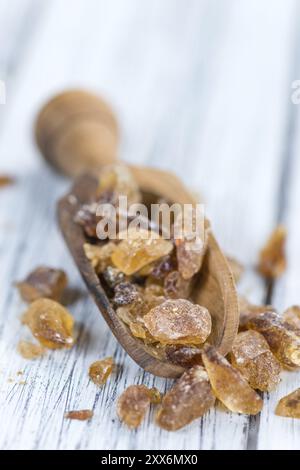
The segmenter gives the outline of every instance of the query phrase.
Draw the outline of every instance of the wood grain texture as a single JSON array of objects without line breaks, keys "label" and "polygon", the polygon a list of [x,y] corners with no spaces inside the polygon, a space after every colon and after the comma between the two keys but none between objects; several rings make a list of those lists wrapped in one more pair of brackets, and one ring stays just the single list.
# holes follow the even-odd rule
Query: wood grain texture
[{"label": "wood grain texture", "polygon": [[[138,431],[128,431],[119,424],[115,411],[116,397],[131,383],[143,383],[156,386],[163,392],[172,383],[143,372],[120,348],[99,315],[92,301],[84,295],[77,299],[74,292],[69,292],[71,308],[77,323],[78,340],[75,348],[67,352],[55,351],[34,362],[25,361],[15,352],[18,341],[28,335],[18,319],[25,308],[11,284],[40,263],[66,268],[73,287],[86,292],[56,227],[55,202],[68,188],[68,182],[45,167],[32,143],[32,123],[38,108],[52,94],[66,87],[85,86],[103,94],[114,106],[120,119],[122,131],[121,158],[134,164],[147,164],[171,170],[183,178],[188,187],[200,190],[205,199],[214,230],[224,250],[240,259],[248,268],[240,289],[254,301],[262,301],[266,294],[265,286],[253,270],[258,250],[280,216],[289,226],[289,267],[285,276],[273,289],[273,299],[280,309],[299,301],[298,242],[299,184],[298,138],[290,147],[289,124],[291,113],[298,115],[290,103],[291,81],[298,78],[295,67],[296,29],[299,13],[296,0],[279,0],[242,2],[238,0],[188,0],[154,0],[73,0],[71,10],[69,0],[53,0],[42,2],[12,0],[0,5],[1,43],[8,43],[0,52],[1,73],[11,91],[6,106],[0,106],[0,171],[10,171],[19,179],[14,187],[0,191],[0,419],[5,425],[0,432],[0,449],[194,449],[299,448],[300,436],[299,423],[274,417],[276,400],[299,385],[299,373],[286,374],[278,392],[265,397],[265,407],[260,417],[250,419],[215,409],[201,420],[176,433],[162,431],[153,425],[151,413]],[[120,367],[102,390],[88,380],[87,371],[91,361],[112,354]],[[63,419],[66,409],[94,408],[94,418],[89,422],[72,422]],[[287,172],[290,176],[284,182],[286,203],[282,204],[282,180]],[[300,130],[297,119],[294,128],[295,137]],[[19,370],[24,370],[24,376],[16,376]],[[287,160],[287,151],[294,156]]]}]

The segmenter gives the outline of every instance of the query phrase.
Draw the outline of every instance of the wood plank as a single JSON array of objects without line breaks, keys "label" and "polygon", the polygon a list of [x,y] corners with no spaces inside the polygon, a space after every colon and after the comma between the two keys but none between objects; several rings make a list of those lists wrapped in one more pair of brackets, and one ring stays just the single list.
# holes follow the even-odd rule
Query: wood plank
[{"label": "wood plank", "polygon": [[[299,224],[300,196],[299,182],[300,172],[300,162],[298,157],[300,145],[300,120],[299,107],[289,102],[291,121],[288,127],[286,152],[285,156],[288,167],[284,174],[283,185],[281,197],[283,201],[281,217],[281,222],[285,223],[288,231],[287,250],[288,265],[286,273],[277,281],[273,291],[272,301],[280,313],[292,305],[299,305],[300,272],[299,261],[300,257],[299,238],[300,229]],[[261,417],[258,444],[260,448],[278,449],[289,450],[299,449],[300,425],[300,420],[279,417],[275,415],[275,409],[279,400],[299,387],[300,372],[283,372],[282,381],[276,391],[266,398],[268,406],[264,409]],[[295,63],[298,67],[294,69],[299,75],[299,36],[296,36],[295,53]],[[295,79],[293,75],[291,82]]]},{"label": "wood plank", "polygon": [[[214,228],[224,248],[242,260],[250,268],[241,288],[253,299],[261,301],[265,287],[251,269],[258,250],[273,224],[276,212],[273,196],[277,189],[281,170],[281,148],[286,109],[282,94],[287,83],[294,2],[273,1],[271,18],[268,3],[258,2],[191,0],[187,9],[185,0],[152,1],[122,0],[110,2],[91,0],[87,2],[73,0],[71,15],[68,1],[54,0],[35,28],[35,40],[29,53],[20,60],[18,77],[15,83],[14,101],[4,121],[0,142],[0,155],[9,155],[2,166],[18,174],[18,186],[2,191],[0,202],[0,255],[3,268],[0,273],[2,323],[0,327],[1,400],[5,405],[0,412],[0,419],[8,423],[0,437],[0,448],[119,449],[196,449],[229,448],[242,449],[253,445],[248,418],[214,410],[201,420],[176,433],[168,433],[155,427],[150,416],[138,431],[129,431],[119,424],[115,411],[116,398],[131,383],[153,384],[163,391],[172,383],[146,374],[133,363],[117,345],[93,304],[88,298],[77,301],[71,308],[78,324],[78,345],[68,353],[58,351],[32,363],[25,361],[16,354],[16,343],[27,333],[20,326],[19,317],[24,307],[10,284],[40,263],[66,267],[72,285],[84,289],[56,227],[54,208],[55,202],[68,186],[68,182],[52,174],[39,159],[31,141],[31,127],[35,112],[48,95],[64,87],[78,85],[94,88],[109,98],[120,116],[123,132],[121,155],[125,161],[141,162],[175,170],[192,187],[200,188],[205,197]],[[98,389],[88,381],[87,368],[94,359],[113,354],[120,368],[103,389]],[[62,418],[66,409],[94,408],[94,418],[88,423],[69,422]],[[17,370],[24,370],[25,385],[18,385]],[[255,432],[258,423],[251,421]]]},{"label": "wood plank", "polygon": [[[172,135],[183,136],[181,143],[174,141],[173,152],[168,153],[170,166],[176,157],[177,168],[191,186],[200,188],[207,202],[207,209],[212,221],[215,232],[225,251],[238,257],[248,269],[239,290],[255,302],[261,303],[265,296],[265,286],[255,272],[257,253],[274,224],[277,214],[274,195],[278,192],[282,163],[281,144],[285,134],[285,124],[287,109],[285,98],[289,86],[290,56],[289,51],[292,41],[289,33],[293,20],[293,3],[289,4],[290,9],[282,10],[282,2],[273,3],[272,20],[265,25],[268,5],[251,1],[251,5],[237,4],[227,19],[228,28],[222,48],[215,50],[215,60],[193,75],[198,83],[196,94],[193,87],[185,104],[186,110],[178,127],[172,130]],[[256,447],[259,418],[251,418],[229,415],[219,411],[215,415],[210,413],[202,429],[202,448],[250,448]],[[228,428],[233,439],[228,440]],[[287,62],[282,69],[282,60]],[[249,90],[249,100],[245,90]],[[283,34],[278,36],[279,29]],[[277,111],[274,117],[274,107]],[[286,38],[282,43],[282,36]]]}]

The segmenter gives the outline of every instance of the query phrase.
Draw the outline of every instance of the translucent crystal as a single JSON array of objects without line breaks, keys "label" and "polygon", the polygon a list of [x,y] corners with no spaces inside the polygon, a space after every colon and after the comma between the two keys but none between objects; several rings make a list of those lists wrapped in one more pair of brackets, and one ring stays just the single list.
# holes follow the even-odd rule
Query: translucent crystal
[{"label": "translucent crystal", "polygon": [[156,387],[151,387],[153,388],[148,389],[149,396],[150,398],[151,404],[157,404],[161,403],[162,399],[161,393],[159,391]]},{"label": "translucent crystal", "polygon": [[132,322],[135,322],[135,317],[131,311],[130,305],[128,306],[123,306],[116,309],[117,316],[127,325],[129,326]]},{"label": "translucent crystal", "polygon": [[74,217],[74,221],[83,228],[84,232],[88,237],[93,238],[97,238],[97,225],[101,217],[97,217],[96,214],[98,206],[98,202],[93,202],[91,203],[82,205],[77,212]]},{"label": "translucent crystal", "polygon": [[197,214],[197,210],[192,207],[190,211],[185,211],[177,216],[174,223],[174,233],[177,257],[178,269],[184,279],[190,279],[200,270],[207,247],[208,236],[204,224],[204,219],[202,224]]},{"label": "translucent crystal", "polygon": [[148,264],[142,268],[136,273],[135,273],[137,276],[146,277],[150,276],[155,266],[155,263],[153,262],[149,264]]},{"label": "translucent crystal", "polygon": [[195,366],[185,372],[181,377],[163,398],[161,407],[158,412],[156,418],[157,424],[165,430],[174,431],[184,427],[196,419],[204,415],[215,403],[215,398],[206,372],[202,366]]},{"label": "translucent crystal", "polygon": [[278,277],[285,271],[286,267],[285,244],[287,235],[285,227],[281,226],[278,226],[271,235],[269,239],[263,249],[261,250],[258,268],[259,272],[265,277],[268,278],[273,279]]},{"label": "translucent crystal", "polygon": [[118,269],[111,266],[108,266],[103,272],[103,277],[105,281],[110,288],[113,288],[118,284],[126,281],[126,276],[119,270]]},{"label": "translucent crystal", "polygon": [[107,357],[107,358],[100,360],[96,361],[92,363],[89,369],[89,376],[93,382],[97,385],[101,386],[105,384],[108,378],[111,374],[113,370],[114,365],[114,361],[112,357]]},{"label": "translucent crystal", "polygon": [[64,416],[65,416],[66,419],[77,420],[83,421],[91,419],[93,416],[93,411],[91,410],[74,410],[72,411],[66,412]]},{"label": "translucent crystal", "polygon": [[282,320],[290,326],[296,330],[300,331],[300,306],[295,305],[287,309],[283,314]]},{"label": "translucent crystal", "polygon": [[27,276],[25,280],[16,284],[19,290],[21,297],[27,302],[31,302],[37,299],[44,297],[59,301],[67,284],[67,276],[63,270],[42,266],[37,268]]},{"label": "translucent crystal", "polygon": [[277,405],[275,412],[276,415],[284,417],[287,417],[300,419],[300,387],[293,392],[286,396],[281,399]]},{"label": "translucent crystal", "polygon": [[291,368],[300,367],[300,336],[288,324],[284,324],[277,315],[271,312],[266,312],[255,317],[246,324],[247,328],[255,330],[263,335],[268,343],[271,350],[280,362],[286,367]]},{"label": "translucent crystal", "polygon": [[129,322],[129,327],[131,331],[132,334],[136,337],[145,340],[147,339],[147,332],[145,328],[141,323],[137,322]]},{"label": "translucent crystal", "polygon": [[239,330],[242,331],[246,329],[246,326],[249,321],[253,318],[254,318],[258,315],[267,312],[272,312],[277,315],[275,308],[270,305],[256,305],[252,304],[244,297],[239,296],[239,301],[240,316],[239,325]]},{"label": "translucent crystal", "polygon": [[161,304],[166,300],[164,297],[146,293],[145,294],[146,290],[140,294],[135,301],[130,304],[122,306],[117,308],[117,314],[128,326],[131,322],[135,322],[137,320],[142,321],[144,316],[153,308]]},{"label": "translucent crystal", "polygon": [[98,192],[99,196],[108,190],[113,191],[118,195],[126,196],[128,201],[128,205],[141,202],[141,194],[139,190],[138,186],[128,166],[124,165],[120,163],[120,164],[109,165],[105,166],[101,172]]},{"label": "translucent crystal", "polygon": [[139,292],[136,286],[133,284],[129,282],[124,282],[117,284],[115,288],[113,302],[118,306],[131,304],[132,303],[136,300],[137,300],[139,296]]},{"label": "translucent crystal", "polygon": [[8,175],[0,175],[0,188],[1,188],[12,185],[15,183],[15,179],[12,177]]},{"label": "translucent crystal", "polygon": [[150,300],[154,297],[160,297],[164,296],[164,289],[161,285],[152,283],[147,283],[144,291],[144,295],[145,299],[150,299]]},{"label": "translucent crystal", "polygon": [[188,346],[168,345],[165,350],[166,357],[168,361],[174,364],[181,366],[185,368],[189,368],[193,366],[202,364],[202,351],[195,347]]},{"label": "translucent crystal", "polygon": [[27,341],[21,340],[18,345],[18,351],[23,358],[28,359],[35,359],[43,355],[45,350],[44,349],[40,344],[35,344],[31,342]]},{"label": "translucent crystal", "polygon": [[114,265],[123,272],[128,275],[134,274],[140,270],[145,266],[160,258],[169,254],[173,248],[173,244],[168,240],[163,239],[153,232],[141,229],[142,230],[130,229],[128,231],[128,238],[123,240],[119,243],[112,256],[112,260]]},{"label": "translucent crystal", "polygon": [[112,263],[111,258],[116,248],[116,246],[114,242],[111,241],[102,245],[94,245],[86,243],[83,246],[85,254],[88,259],[97,273],[101,273],[105,271]]},{"label": "translucent crystal", "polygon": [[263,404],[263,402],[259,395],[252,389],[237,369],[236,369],[219,353],[212,346],[206,346],[205,351],[202,356],[204,365],[209,377],[211,385],[216,396],[227,408],[233,412],[255,415],[261,411]]},{"label": "translucent crystal", "polygon": [[274,390],[280,381],[280,376],[281,368],[279,363],[271,351],[264,337],[259,333],[253,330],[249,330],[238,334],[232,347],[231,358],[232,365],[240,371],[243,376],[248,382],[252,388],[264,391],[270,391]]},{"label": "translucent crystal", "polygon": [[176,261],[172,255],[169,255],[156,262],[151,272],[151,276],[155,278],[156,279],[163,280],[167,274],[176,269]]},{"label": "translucent crystal", "polygon": [[119,398],[117,404],[117,413],[121,421],[125,423],[128,427],[135,428],[139,426],[143,420],[149,408],[151,403],[157,403],[157,391],[154,392],[153,389],[149,389],[143,385],[132,385],[127,388],[122,394]]},{"label": "translucent crystal", "polygon": [[179,272],[180,271],[172,271],[165,277],[164,284],[164,293],[166,297],[173,299],[186,299],[189,297],[191,290],[191,284],[190,280],[185,280]]},{"label": "translucent crystal", "polygon": [[200,269],[202,264],[204,255],[201,250],[191,248],[191,243],[180,241],[182,240],[177,240],[176,243],[177,260],[178,266],[178,270],[181,274],[184,279],[188,280],[192,278]]},{"label": "translucent crystal", "polygon": [[207,338],[211,331],[211,316],[206,308],[192,303],[187,300],[180,299],[178,300],[168,300],[158,306],[153,308],[149,313],[144,316],[144,322],[146,327],[152,336],[159,342],[167,344],[202,344]]},{"label": "translucent crystal", "polygon": [[50,349],[64,348],[68,348],[72,347],[74,343],[73,330],[74,321],[72,316],[68,311],[68,310],[58,303],[49,299],[38,299],[31,304],[21,320],[29,327],[32,333],[42,345]]}]

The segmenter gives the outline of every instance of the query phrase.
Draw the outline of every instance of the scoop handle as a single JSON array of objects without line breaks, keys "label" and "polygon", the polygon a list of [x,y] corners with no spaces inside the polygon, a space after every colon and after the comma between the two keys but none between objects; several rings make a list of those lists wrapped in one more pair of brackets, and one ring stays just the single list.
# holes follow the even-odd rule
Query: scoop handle
[{"label": "scoop handle", "polygon": [[35,138],[42,155],[58,171],[73,178],[85,171],[96,169],[103,165],[115,162],[117,159],[119,143],[119,126],[115,115],[111,107],[100,97],[84,90],[69,90],[52,97],[42,108],[37,117],[35,125]]}]

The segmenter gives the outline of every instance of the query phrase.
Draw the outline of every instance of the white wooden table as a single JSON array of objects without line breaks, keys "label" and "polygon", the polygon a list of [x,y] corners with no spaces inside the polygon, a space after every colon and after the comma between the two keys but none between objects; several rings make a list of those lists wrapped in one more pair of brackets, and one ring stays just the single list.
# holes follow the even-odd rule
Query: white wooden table
[{"label": "white wooden table", "polygon": [[[115,410],[116,399],[127,385],[135,383],[155,384],[163,393],[171,383],[144,373],[118,346],[91,300],[85,294],[71,306],[78,328],[78,343],[72,350],[51,352],[38,361],[25,361],[16,352],[17,341],[30,335],[20,323],[20,316],[25,307],[13,286],[14,281],[22,278],[40,263],[66,268],[73,288],[85,289],[58,231],[55,216],[55,202],[68,188],[69,182],[51,172],[40,158],[32,137],[32,124],[38,108],[50,95],[67,87],[81,86],[90,88],[102,94],[115,106],[123,131],[121,157],[126,161],[148,164],[176,171],[191,188],[201,191],[216,234],[224,250],[242,261],[248,269],[240,288],[254,301],[263,302],[266,295],[265,286],[254,270],[258,250],[279,220],[288,226],[288,271],[275,285],[271,300],[280,310],[294,303],[300,303],[300,184],[300,134],[299,107],[291,103],[292,81],[300,78],[300,38],[299,34],[300,2],[294,0],[73,0],[0,0],[0,80],[5,80],[7,91],[6,105],[0,105],[0,173],[9,172],[18,178],[15,186],[0,191],[0,449],[300,449],[300,421],[275,417],[274,410],[277,399],[300,386],[300,372],[284,373],[282,382],[277,391],[264,397],[265,405],[260,416],[254,418],[213,410],[201,420],[176,433],[163,432],[153,424],[151,414],[138,431],[129,431],[119,424]],[[113,355],[120,368],[102,390],[89,381],[87,372],[90,362],[107,355]],[[62,418],[67,409],[94,408],[94,418],[89,422],[74,422]]]}]

